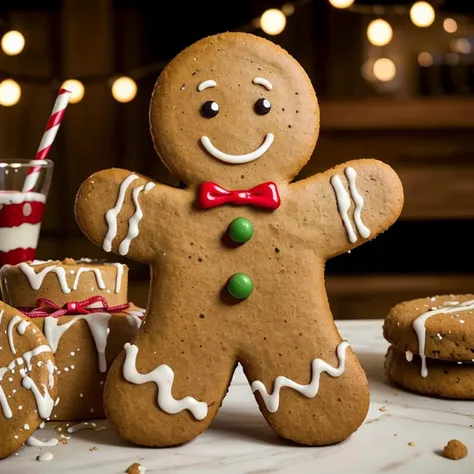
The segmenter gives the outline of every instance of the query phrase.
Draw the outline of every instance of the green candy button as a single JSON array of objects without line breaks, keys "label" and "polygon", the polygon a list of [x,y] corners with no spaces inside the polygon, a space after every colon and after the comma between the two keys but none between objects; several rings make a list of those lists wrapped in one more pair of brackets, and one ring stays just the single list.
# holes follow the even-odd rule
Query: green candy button
[{"label": "green candy button", "polygon": [[244,243],[248,241],[253,235],[254,230],[252,224],[247,218],[239,217],[232,221],[229,227],[229,235],[232,240],[237,243]]},{"label": "green candy button", "polygon": [[228,280],[227,285],[227,290],[229,294],[233,297],[237,299],[244,299],[249,297],[252,292],[254,288],[253,283],[251,279],[247,274],[241,273],[236,273]]}]

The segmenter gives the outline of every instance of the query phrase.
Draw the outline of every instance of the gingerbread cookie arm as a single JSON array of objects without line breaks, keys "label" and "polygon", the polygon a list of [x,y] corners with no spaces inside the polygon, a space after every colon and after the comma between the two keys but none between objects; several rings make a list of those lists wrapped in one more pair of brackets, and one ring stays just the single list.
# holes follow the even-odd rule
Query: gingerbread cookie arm
[{"label": "gingerbread cookie arm", "polygon": [[159,252],[163,234],[168,222],[173,200],[171,195],[174,191],[183,192],[155,182],[141,175],[122,169],[110,169],[95,173],[82,184],[76,196],[75,209],[75,214],[78,225],[84,233],[92,242],[101,247],[107,252],[113,252],[146,263],[151,263]]},{"label": "gingerbread cookie arm", "polygon": [[311,229],[318,229],[317,235],[307,236],[308,240],[315,240],[323,256],[327,259],[348,251],[375,237],[389,228],[398,218],[402,210],[404,200],[402,183],[393,169],[385,163],[370,159],[364,159],[344,163],[325,172],[295,183],[290,186],[292,198],[303,211],[305,226],[301,227],[304,232],[311,232]]}]

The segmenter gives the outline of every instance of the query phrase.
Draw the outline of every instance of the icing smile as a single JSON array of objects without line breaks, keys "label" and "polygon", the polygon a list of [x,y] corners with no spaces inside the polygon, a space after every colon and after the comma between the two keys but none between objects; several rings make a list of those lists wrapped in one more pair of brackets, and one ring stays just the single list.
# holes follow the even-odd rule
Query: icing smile
[{"label": "icing smile", "polygon": [[262,144],[255,150],[249,153],[241,155],[233,155],[223,152],[215,147],[207,136],[202,136],[200,140],[202,144],[208,153],[214,157],[224,162],[232,164],[244,164],[255,160],[261,157],[264,153],[268,151],[274,140],[274,136],[272,133],[268,133],[265,138]]}]

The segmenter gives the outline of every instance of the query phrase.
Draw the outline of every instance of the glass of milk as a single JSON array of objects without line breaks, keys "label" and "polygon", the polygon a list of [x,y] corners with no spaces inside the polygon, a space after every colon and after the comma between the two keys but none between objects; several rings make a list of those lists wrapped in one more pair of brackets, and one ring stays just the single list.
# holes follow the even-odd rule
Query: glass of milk
[{"label": "glass of milk", "polygon": [[0,267],[6,264],[14,265],[18,263],[35,259],[37,247],[44,210],[53,174],[53,162],[49,160],[0,159]]}]

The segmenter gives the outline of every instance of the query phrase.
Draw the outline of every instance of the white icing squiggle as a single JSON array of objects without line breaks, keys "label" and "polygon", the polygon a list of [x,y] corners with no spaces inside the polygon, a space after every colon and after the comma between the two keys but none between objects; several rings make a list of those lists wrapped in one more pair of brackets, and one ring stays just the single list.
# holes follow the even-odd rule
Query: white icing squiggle
[{"label": "white icing squiggle", "polygon": [[426,340],[426,321],[433,316],[440,314],[445,314],[454,313],[462,311],[470,311],[474,310],[474,300],[470,300],[462,303],[455,301],[448,301],[444,303],[439,307],[423,313],[414,320],[412,325],[417,335],[419,350],[419,354],[422,362],[421,367],[421,376],[425,378],[427,377],[428,373],[426,362],[425,350]]},{"label": "white icing squiggle", "polygon": [[306,385],[302,385],[284,376],[279,376],[275,379],[273,393],[268,393],[264,384],[260,381],[254,381],[251,386],[253,392],[259,392],[269,412],[273,413],[277,411],[279,407],[280,393],[281,388],[286,387],[296,390],[307,398],[313,398],[318,394],[321,374],[325,372],[332,377],[339,377],[344,373],[345,367],[346,350],[349,345],[347,341],[342,341],[337,347],[336,351],[339,365],[335,368],[323,360],[318,358],[312,360],[312,376],[310,384]]},{"label": "white icing squiggle", "polygon": [[13,339],[13,330],[15,326],[25,320],[19,316],[17,315],[10,320],[7,331],[8,338],[10,349],[12,353],[12,354],[16,354],[16,351]]},{"label": "white icing squiggle", "polygon": [[84,319],[89,326],[91,332],[95,343],[98,355],[99,369],[102,373],[107,371],[107,363],[105,353],[108,335],[108,326],[111,314],[107,313],[97,312],[86,315],[80,315],[74,316],[71,320],[64,324],[58,326],[58,318],[48,317],[44,318],[44,334],[53,352],[56,353],[61,337],[77,320]]},{"label": "white icing squiggle", "polygon": [[24,320],[18,325],[17,331],[20,335],[24,335],[27,327],[30,325],[30,321]]},{"label": "white icing squiggle", "polygon": [[355,232],[348,214],[351,204],[351,197],[355,204],[354,215],[354,220],[357,230],[361,237],[366,238],[370,237],[370,229],[363,223],[361,215],[364,204],[364,200],[357,188],[356,183],[357,173],[355,169],[351,167],[347,167],[345,170],[345,174],[349,184],[349,193],[345,188],[342,181],[338,175],[333,175],[330,180],[330,182],[336,194],[336,198],[339,212],[348,236],[350,242],[355,243],[358,239],[356,232]]},{"label": "white icing squiggle", "polygon": [[406,359],[408,362],[412,362],[414,356],[413,352],[409,351],[406,351],[405,353]]},{"label": "white icing squiggle", "polygon": [[106,252],[110,252],[112,248],[112,243],[117,233],[117,217],[121,210],[124,202],[125,196],[126,191],[131,182],[139,178],[136,174],[132,174],[125,178],[121,185],[120,184],[119,192],[115,206],[107,211],[105,218],[108,226],[108,230],[104,239],[103,244],[103,248]]},{"label": "white icing squiggle", "polygon": [[73,285],[73,290],[77,290],[79,281],[80,275],[85,272],[93,272],[95,275],[97,283],[99,289],[105,289],[106,287],[100,269],[96,268],[80,267],[77,272],[76,275]]},{"label": "white icing squiggle", "polygon": [[132,199],[134,203],[135,207],[135,213],[129,218],[128,231],[126,237],[122,241],[119,246],[119,251],[120,255],[125,255],[128,253],[131,241],[139,235],[139,223],[143,217],[143,213],[139,203],[139,196],[140,192],[144,189],[144,185],[137,187],[133,189],[132,194]]},{"label": "white icing squiggle", "polygon": [[[2,409],[4,416],[8,419],[12,418],[13,415],[6,396],[0,384],[0,406]],[[8,370],[8,368],[4,367],[6,368],[0,368],[0,383],[2,380],[4,375]]]},{"label": "white icing squiggle", "polygon": [[154,382],[158,388],[158,396],[157,401],[159,408],[169,414],[176,414],[186,409],[190,411],[196,420],[202,420],[207,416],[208,410],[207,403],[198,401],[194,397],[187,396],[180,400],[175,399],[172,394],[172,388],[175,376],[173,370],[167,365],[161,365],[149,372],[144,374],[139,373],[136,368],[136,360],[138,352],[138,346],[126,342],[124,347],[126,354],[123,369],[123,375],[126,380],[131,383],[140,385],[150,382]]},{"label": "white icing squiggle", "polygon": [[21,262],[18,266],[28,280],[29,284],[34,291],[40,289],[46,275],[50,272],[56,273],[62,291],[66,294],[70,294],[71,290],[68,286],[65,269],[56,265],[52,265],[44,268],[38,273],[35,272],[34,268],[33,268],[25,262]]},{"label": "white icing squiggle", "polygon": [[336,198],[339,212],[350,241],[352,243],[357,242],[357,236],[355,233],[348,215],[348,211],[350,207],[351,203],[349,194],[346,190],[339,176],[337,175],[333,175],[330,181],[333,188],[336,194]]},{"label": "white icing squiggle", "polygon": [[44,391],[42,394],[33,380],[29,376],[25,376],[22,381],[22,384],[25,389],[31,390],[35,398],[39,416],[44,419],[48,419],[51,415],[54,405],[55,401],[51,397],[47,388],[45,384],[42,385]]},{"label": "white icing squiggle", "polygon": [[352,198],[355,202],[354,219],[357,229],[360,235],[364,238],[368,238],[370,234],[370,230],[364,224],[361,217],[361,213],[364,205],[364,200],[357,189],[356,182],[357,173],[355,169],[351,167],[347,167],[345,170],[345,174],[347,179],[349,183],[349,187]]}]

